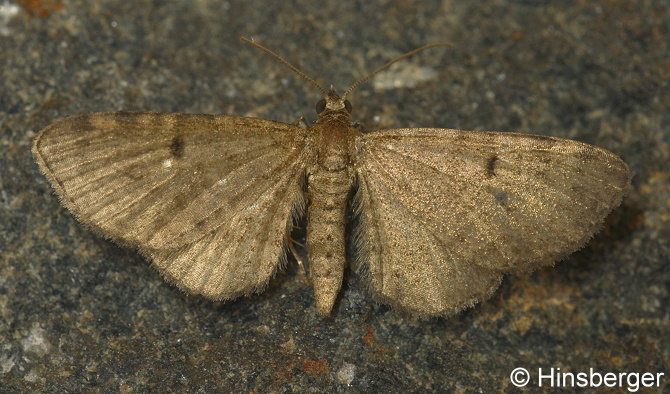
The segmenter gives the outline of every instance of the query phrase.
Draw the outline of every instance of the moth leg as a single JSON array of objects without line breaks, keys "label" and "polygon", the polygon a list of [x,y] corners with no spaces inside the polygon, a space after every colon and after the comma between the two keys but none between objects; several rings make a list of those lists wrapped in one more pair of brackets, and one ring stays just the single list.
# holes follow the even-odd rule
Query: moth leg
[{"label": "moth leg", "polygon": [[307,129],[309,126],[307,122],[304,117],[305,116],[301,116],[292,124],[295,126],[299,127],[303,129]]},{"label": "moth leg", "polygon": [[307,287],[311,287],[311,284],[308,278],[309,277],[306,271],[306,269],[302,259],[299,254],[294,247],[294,243],[300,245],[298,246],[304,247],[305,245],[299,242],[291,237],[290,232],[287,231],[285,237],[285,241],[288,246],[291,253],[294,257],[296,261],[301,268],[301,275],[303,280]]}]

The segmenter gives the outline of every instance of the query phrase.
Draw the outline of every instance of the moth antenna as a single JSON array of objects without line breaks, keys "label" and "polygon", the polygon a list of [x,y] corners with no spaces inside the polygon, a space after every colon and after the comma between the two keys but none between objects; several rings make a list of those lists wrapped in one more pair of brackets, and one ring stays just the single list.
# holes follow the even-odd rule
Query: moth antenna
[{"label": "moth antenna", "polygon": [[311,83],[318,88],[320,92],[325,96],[329,95],[318,83],[295,67],[278,55],[265,47],[251,40],[241,37],[240,39],[248,44],[257,48],[265,52],[287,67],[299,76],[303,78]]},{"label": "moth antenna", "polygon": [[366,76],[355,83],[345,91],[341,98],[343,101],[348,94],[358,86],[364,82],[368,80],[377,74],[385,70],[392,65],[397,62],[404,59],[409,57],[417,53],[434,47],[445,46],[452,46],[452,43],[437,43],[423,46],[398,57],[390,61],[379,68],[375,71]]}]

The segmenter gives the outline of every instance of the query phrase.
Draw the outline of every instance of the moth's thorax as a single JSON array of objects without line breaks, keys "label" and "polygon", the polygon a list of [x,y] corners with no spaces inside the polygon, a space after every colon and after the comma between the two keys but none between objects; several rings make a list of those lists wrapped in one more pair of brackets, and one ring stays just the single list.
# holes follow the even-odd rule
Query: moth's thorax
[{"label": "moth's thorax", "polygon": [[316,124],[320,124],[336,122],[348,124],[351,124],[351,114],[344,109],[335,111],[331,110],[326,110],[320,114]]},{"label": "moth's thorax", "polygon": [[341,111],[333,111],[320,115],[319,119],[316,124],[310,128],[311,134],[317,155],[317,163],[322,168],[331,171],[342,171],[348,168],[352,162],[353,154],[353,139],[358,131],[350,124],[350,114],[343,110]]}]

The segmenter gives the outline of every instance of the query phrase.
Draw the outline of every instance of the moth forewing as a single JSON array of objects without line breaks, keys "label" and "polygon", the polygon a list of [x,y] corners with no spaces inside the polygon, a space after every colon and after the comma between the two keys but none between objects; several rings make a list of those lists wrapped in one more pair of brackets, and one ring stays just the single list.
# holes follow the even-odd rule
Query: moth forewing
[{"label": "moth forewing", "polygon": [[80,115],[59,121],[43,130],[35,141],[33,150],[42,171],[51,182],[64,205],[84,223],[100,230],[104,235],[121,243],[135,247],[151,258],[160,271],[183,289],[215,299],[228,299],[262,289],[277,269],[292,211],[304,206],[300,182],[309,153],[304,147],[304,130],[295,126],[267,120],[229,116],[131,112],[112,112]]},{"label": "moth forewing", "polygon": [[487,297],[505,272],[526,271],[552,264],[558,259],[580,248],[602,224],[608,213],[619,204],[630,180],[628,168],[618,157],[604,150],[575,141],[522,134],[466,131],[443,129],[399,129],[374,132],[364,136],[358,148],[358,197],[362,213],[363,259],[368,262],[367,273],[373,290],[385,302],[418,315],[450,314]]}]

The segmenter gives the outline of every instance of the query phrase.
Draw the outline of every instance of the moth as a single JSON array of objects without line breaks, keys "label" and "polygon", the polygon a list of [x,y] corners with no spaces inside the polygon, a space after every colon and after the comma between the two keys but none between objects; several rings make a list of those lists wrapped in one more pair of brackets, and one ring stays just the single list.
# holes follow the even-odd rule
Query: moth
[{"label": "moth", "polygon": [[580,248],[601,227],[605,217],[620,204],[632,177],[626,164],[611,152],[582,142],[544,136],[503,132],[482,132],[429,128],[402,128],[363,133],[351,124],[351,105],[346,97],[355,87],[397,61],[434,45],[423,47],[395,59],[359,81],[339,96],[332,87],[329,92],[265,47],[243,40],[266,52],[317,87],[324,97],[317,105],[318,120],[308,128],[304,121],[288,124],[259,118],[219,115],[143,112],[110,112],[78,115],[54,122],[39,133],[32,148],[36,161],[62,202],[81,222],[116,242],[139,249],[168,280],[184,290],[217,300],[227,300],[261,291],[286,261],[289,231],[298,218],[306,214],[309,273],[319,314],[329,315],[340,292],[345,264],[345,226],[349,204],[360,219],[354,237],[359,252],[355,262],[376,300],[417,317],[453,314],[491,296],[505,273],[526,272],[549,265]]}]

